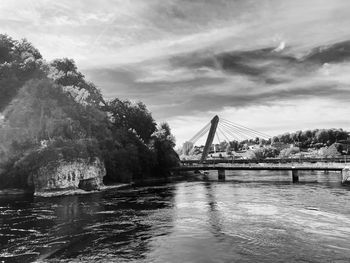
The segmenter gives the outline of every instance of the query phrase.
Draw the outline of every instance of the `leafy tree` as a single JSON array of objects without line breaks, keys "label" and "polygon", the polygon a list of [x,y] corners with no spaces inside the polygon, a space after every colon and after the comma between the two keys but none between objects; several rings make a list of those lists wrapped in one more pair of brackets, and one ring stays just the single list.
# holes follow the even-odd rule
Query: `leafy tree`
[{"label": "leafy tree", "polygon": [[6,35],[0,34],[0,63],[2,64],[6,62],[8,62],[6,63],[12,62],[12,52],[14,48],[16,43],[13,39]]},{"label": "leafy tree", "polygon": [[320,143],[326,143],[329,139],[329,133],[331,132],[324,129],[320,129],[322,130],[318,130],[315,134],[315,140],[316,138],[315,142]]},{"label": "leafy tree", "polygon": [[76,87],[82,82],[84,77],[83,74],[77,71],[77,67],[73,59],[64,58],[62,59],[56,59],[50,63],[52,69],[51,74],[50,76],[54,79],[56,83],[61,85],[64,86],[72,86]]},{"label": "leafy tree", "polygon": [[0,35],[0,112],[7,106],[27,80],[35,78],[44,78],[46,68],[39,51],[32,46],[27,40],[16,41],[6,35]]},{"label": "leafy tree", "polygon": [[229,143],[230,147],[230,151],[237,151],[239,147],[239,142],[237,141],[230,141]]},{"label": "leafy tree", "polygon": [[49,76],[58,84],[68,88],[64,89],[78,102],[81,104],[90,104],[97,106],[106,104],[105,103],[101,93],[94,84],[86,81],[84,75],[80,72],[78,70],[74,60],[66,58],[61,59],[56,59],[50,63],[50,72]]},{"label": "leafy tree", "polygon": [[153,148],[156,153],[157,158],[157,162],[156,173],[158,176],[162,175],[167,174],[169,168],[179,166],[179,157],[174,149],[175,145],[175,139],[171,132],[169,125],[167,123],[163,123],[158,126],[156,131],[152,134],[153,142]]},{"label": "leafy tree", "polygon": [[261,148],[254,150],[255,156],[257,159],[274,158],[278,156],[280,152],[274,147],[264,147],[262,148]]},{"label": "leafy tree", "polygon": [[84,107],[78,104],[65,93],[61,86],[55,84],[48,79],[44,80],[34,80],[27,83],[20,91],[17,97],[5,111],[5,119],[10,127],[24,130],[21,137],[34,140],[38,142],[42,140],[49,140],[55,137],[61,137],[71,139],[76,139],[90,137],[95,134],[101,129],[100,125],[106,115],[99,111]]},{"label": "leafy tree", "polygon": [[299,153],[300,151],[301,150],[297,147],[294,147],[290,148],[282,149],[279,155],[280,158],[287,158],[291,156],[293,154]]},{"label": "leafy tree", "polygon": [[222,151],[226,151],[229,146],[229,143],[225,141],[221,141],[219,144],[219,150]]},{"label": "leafy tree", "polygon": [[273,144],[277,142],[279,142],[279,138],[276,136],[274,136],[271,141],[271,144]]},{"label": "leafy tree", "polygon": [[124,128],[134,130],[139,137],[147,144],[150,140],[152,133],[156,130],[156,125],[153,118],[151,114],[147,109],[145,105],[141,102],[133,103],[128,100],[121,100],[116,98],[111,101],[107,102],[103,108],[111,117],[111,121],[115,127],[120,128]]}]

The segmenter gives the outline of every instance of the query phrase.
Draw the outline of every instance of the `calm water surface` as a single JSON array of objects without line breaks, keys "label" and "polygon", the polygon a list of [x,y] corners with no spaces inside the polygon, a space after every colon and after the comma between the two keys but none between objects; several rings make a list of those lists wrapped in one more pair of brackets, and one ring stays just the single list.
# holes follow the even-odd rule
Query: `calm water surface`
[{"label": "calm water surface", "polygon": [[96,194],[55,198],[14,197],[10,198],[0,197],[0,261],[9,262],[156,262],[350,262],[350,189],[340,185],[340,174],[306,173],[301,176],[301,183],[292,184],[287,172],[249,172],[232,172],[224,183],[216,181],[214,175],[209,177],[214,180],[182,182],[142,188],[110,191]]}]

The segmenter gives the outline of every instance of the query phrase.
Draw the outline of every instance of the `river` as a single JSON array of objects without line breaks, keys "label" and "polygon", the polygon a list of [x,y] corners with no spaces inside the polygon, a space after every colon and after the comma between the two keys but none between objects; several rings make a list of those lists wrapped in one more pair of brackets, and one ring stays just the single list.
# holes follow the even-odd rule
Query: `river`
[{"label": "river", "polygon": [[28,196],[0,197],[0,262],[179,262],[350,262],[350,188],[340,185],[340,174],[335,173],[307,172],[301,174],[299,183],[292,184],[289,172],[253,171],[232,171],[226,178],[226,182],[218,182],[214,174],[209,175],[209,180],[194,180],[133,189],[115,190],[86,195],[49,198],[41,198]]}]

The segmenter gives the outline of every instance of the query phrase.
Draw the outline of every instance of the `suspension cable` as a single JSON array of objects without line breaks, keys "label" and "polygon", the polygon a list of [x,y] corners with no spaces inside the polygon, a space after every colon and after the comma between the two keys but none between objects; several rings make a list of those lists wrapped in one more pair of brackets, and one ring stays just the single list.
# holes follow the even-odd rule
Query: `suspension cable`
[{"label": "suspension cable", "polygon": [[235,126],[233,125],[224,121],[223,123],[227,124],[225,125],[227,126],[231,129],[241,133],[241,134],[248,135],[250,137],[265,137],[260,134],[250,130],[239,128],[241,127]]},{"label": "suspension cable", "polygon": [[245,134],[249,134],[250,136],[257,137],[265,139],[266,138],[270,138],[267,135],[251,129],[247,128],[243,128],[239,126],[237,126],[231,123],[226,121],[227,120],[223,120],[223,124],[224,123],[232,128],[232,129],[236,129],[241,131],[245,133]]},{"label": "suspension cable", "polygon": [[232,132],[230,133],[236,134],[244,140],[245,139],[250,139],[251,137],[255,137],[255,134],[254,136],[248,135],[241,130],[237,128],[230,126],[227,124],[223,122],[222,125],[228,130]]},{"label": "suspension cable", "polygon": [[218,129],[223,136],[224,136],[228,143],[230,142],[230,141],[226,135],[220,128],[219,126]]},{"label": "suspension cable", "polygon": [[261,137],[271,138],[272,136],[265,133],[261,132],[258,131],[247,127],[239,124],[237,124],[225,119],[220,119],[222,120],[229,123],[234,126],[239,127],[243,129],[248,130],[254,132],[258,134],[261,134]]},{"label": "suspension cable", "polygon": [[206,134],[207,134],[210,128],[209,126],[208,128],[201,133],[198,137],[198,138],[193,141],[193,145],[194,144],[201,138]]},{"label": "suspension cable", "polygon": [[196,141],[205,134],[208,130],[210,126],[210,122],[207,124],[198,132],[188,141],[190,142],[194,142]]},{"label": "suspension cable", "polygon": [[225,126],[221,124],[220,126],[225,132],[229,134],[229,136],[233,137],[234,140],[239,141],[240,141],[240,138],[236,136],[238,135],[236,134],[235,134],[231,131]]}]

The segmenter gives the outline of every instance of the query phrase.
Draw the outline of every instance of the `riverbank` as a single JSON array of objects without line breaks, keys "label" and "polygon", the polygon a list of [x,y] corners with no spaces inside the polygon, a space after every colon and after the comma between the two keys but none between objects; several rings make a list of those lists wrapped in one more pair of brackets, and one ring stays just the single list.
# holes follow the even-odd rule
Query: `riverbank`
[{"label": "riverbank", "polygon": [[10,188],[8,189],[4,189],[0,190],[0,196],[19,195],[24,195],[33,194],[33,191],[32,191],[25,189]]},{"label": "riverbank", "polygon": [[113,189],[120,189],[133,187],[146,186],[157,184],[169,183],[178,181],[187,180],[190,178],[195,177],[193,173],[182,173],[178,175],[174,175],[166,177],[158,178],[160,177],[152,177],[130,182],[131,183],[124,183],[105,185],[102,186],[97,190],[88,191],[80,189],[53,190],[52,191],[34,192],[29,190],[23,189],[6,189],[0,190],[0,196],[17,195],[32,195],[38,197],[50,197],[65,196],[80,195],[84,195],[96,193]]},{"label": "riverbank", "polygon": [[79,195],[83,195],[95,193],[112,189],[119,189],[121,188],[130,187],[130,184],[114,184],[116,185],[101,186],[99,190],[85,191],[87,190],[77,189],[71,189],[54,191],[44,192],[36,192],[35,191],[34,196],[41,197],[53,197],[60,196]]}]

